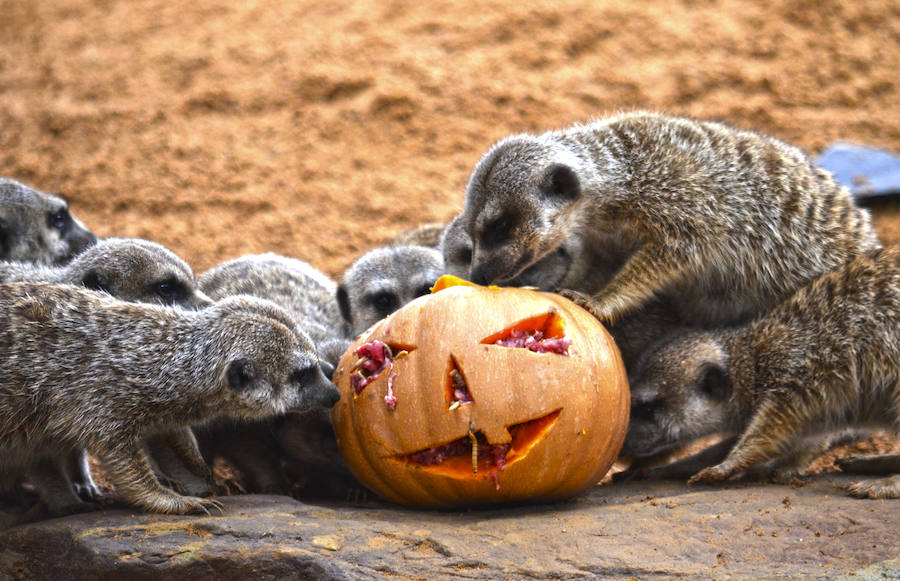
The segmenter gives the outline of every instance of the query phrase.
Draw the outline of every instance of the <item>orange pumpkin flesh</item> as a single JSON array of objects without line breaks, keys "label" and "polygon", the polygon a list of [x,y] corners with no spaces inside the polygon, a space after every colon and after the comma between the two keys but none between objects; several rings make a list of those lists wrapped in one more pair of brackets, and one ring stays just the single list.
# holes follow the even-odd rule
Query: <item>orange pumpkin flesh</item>
[{"label": "orange pumpkin flesh", "polygon": [[[443,276],[433,294],[417,299],[363,333],[343,356],[333,378],[342,395],[332,414],[339,447],[355,476],[380,496],[407,506],[448,508],[524,500],[551,501],[573,496],[598,482],[616,458],[627,428],[629,397],[624,365],[609,334],[590,314],[558,295],[517,288],[481,287]],[[380,344],[386,345],[384,364],[380,360]],[[372,377],[364,370],[380,368]],[[367,377],[361,390],[359,376]]]}]

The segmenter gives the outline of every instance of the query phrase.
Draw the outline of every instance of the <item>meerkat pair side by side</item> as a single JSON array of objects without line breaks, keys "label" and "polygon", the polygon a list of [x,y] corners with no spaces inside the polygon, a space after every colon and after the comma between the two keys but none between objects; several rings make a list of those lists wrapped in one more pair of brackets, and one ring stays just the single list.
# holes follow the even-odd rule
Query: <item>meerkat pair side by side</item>
[{"label": "meerkat pair side by side", "polygon": [[159,484],[139,442],[148,436],[206,422],[225,416],[255,419],[306,407],[331,407],[340,395],[320,370],[314,348],[296,329],[288,314],[272,303],[248,297],[227,299],[199,311],[126,302],[76,286],[35,283],[0,284],[0,389],[0,471],[7,478],[26,470],[31,475],[44,502],[62,513],[64,504],[77,505],[82,502],[73,493],[64,501],[64,491],[43,489],[42,470],[60,465],[64,456],[84,447],[101,460],[117,490],[127,501],[147,511],[165,513],[202,512],[219,505],[214,500],[183,496]]},{"label": "meerkat pair side by side", "polygon": [[[764,313],[812,279],[856,255],[879,246],[867,212],[855,206],[850,194],[798,149],[773,138],[713,122],[637,112],[537,135],[518,135],[501,140],[481,158],[470,177],[460,221],[473,246],[469,278],[476,283],[504,284],[568,245],[575,252],[564,279],[567,289],[592,295],[595,313],[607,323],[661,295],[688,321],[710,327],[740,323]],[[596,278],[596,270],[606,267],[589,254],[607,248],[623,248],[622,264],[596,292],[581,280]]]},{"label": "meerkat pair side by side", "polygon": [[31,262],[41,264],[64,264],[83,250],[97,241],[97,237],[69,212],[68,204],[61,198],[34,189],[12,179],[0,178],[0,260]]},{"label": "meerkat pair side by side", "polygon": [[[766,315],[740,328],[690,331],[665,342],[646,356],[632,383],[632,416],[622,453],[626,455],[648,455],[714,432],[735,435],[737,441],[724,444],[724,459],[712,457],[715,465],[703,468],[689,480],[693,483],[714,483],[734,477],[763,464],[792,454],[801,438],[821,432],[828,434],[847,427],[882,426],[900,433],[900,247],[866,253],[816,279]],[[852,495],[876,498],[900,498],[900,463],[894,461],[895,476],[856,483],[848,487]],[[689,458],[683,465],[696,466]]]},{"label": "meerkat pair side by side", "polygon": [[[343,496],[345,492],[358,486],[343,462],[337,447],[329,411],[320,408],[253,422],[218,421],[197,431],[204,457],[211,460],[218,455],[229,461],[241,473],[244,489],[253,492],[288,494],[298,490],[301,496]],[[330,377],[340,357],[350,345],[350,326],[342,317],[336,297],[337,285],[328,276],[301,260],[269,253],[239,257],[216,266],[197,277],[200,288],[216,300],[235,295],[250,295],[271,300],[286,310],[302,333],[307,334],[317,351],[324,372]]]}]

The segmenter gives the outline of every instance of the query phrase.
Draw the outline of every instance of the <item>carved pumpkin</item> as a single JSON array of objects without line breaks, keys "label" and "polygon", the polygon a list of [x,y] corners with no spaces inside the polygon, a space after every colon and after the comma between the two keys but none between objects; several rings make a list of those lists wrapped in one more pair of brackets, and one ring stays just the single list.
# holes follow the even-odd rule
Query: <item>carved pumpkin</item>
[{"label": "carved pumpkin", "polygon": [[558,295],[517,288],[480,287],[452,277],[441,277],[432,294],[418,298],[363,333],[341,358],[333,379],[342,395],[332,414],[340,451],[359,480],[383,498],[408,506],[453,507],[531,499],[546,501],[571,497],[600,481],[620,451],[627,427],[629,398],[626,374],[618,350],[602,325],[586,311]]}]

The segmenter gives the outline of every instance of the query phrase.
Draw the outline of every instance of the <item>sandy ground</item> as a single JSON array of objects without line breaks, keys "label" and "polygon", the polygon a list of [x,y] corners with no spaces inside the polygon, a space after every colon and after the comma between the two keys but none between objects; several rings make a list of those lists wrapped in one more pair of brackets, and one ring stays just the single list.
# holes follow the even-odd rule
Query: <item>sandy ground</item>
[{"label": "sandy ground", "polygon": [[[713,1],[709,2],[418,2],[408,1],[304,2],[197,0],[191,2],[90,0],[0,0],[0,173],[69,197],[75,214],[100,235],[147,237],[171,247],[200,271],[237,255],[271,250],[304,259],[335,277],[362,252],[421,222],[447,220],[459,210],[468,173],[495,140],[512,133],[558,128],[620,110],[644,108],[718,119],[766,132],[816,152],[833,140],[844,139],[900,150],[900,83],[900,5],[896,2]],[[879,210],[879,225],[889,240],[900,240],[900,211],[892,207]]]}]

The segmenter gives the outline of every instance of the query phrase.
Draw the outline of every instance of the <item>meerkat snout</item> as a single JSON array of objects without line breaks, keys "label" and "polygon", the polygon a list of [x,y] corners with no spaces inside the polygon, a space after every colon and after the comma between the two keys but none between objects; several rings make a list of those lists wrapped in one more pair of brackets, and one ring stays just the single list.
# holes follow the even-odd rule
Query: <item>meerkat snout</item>
[{"label": "meerkat snout", "polygon": [[295,370],[291,377],[291,383],[299,387],[301,396],[299,405],[294,407],[289,411],[305,411],[310,408],[320,407],[330,409],[340,400],[340,394],[338,390],[326,375],[321,366],[317,365]]}]

